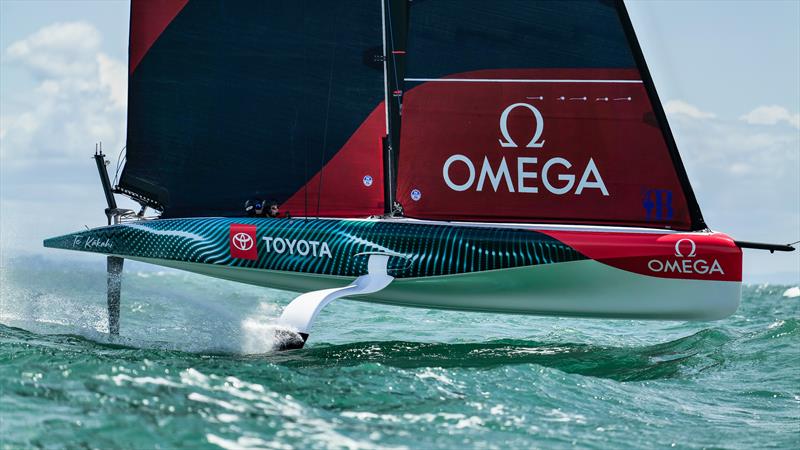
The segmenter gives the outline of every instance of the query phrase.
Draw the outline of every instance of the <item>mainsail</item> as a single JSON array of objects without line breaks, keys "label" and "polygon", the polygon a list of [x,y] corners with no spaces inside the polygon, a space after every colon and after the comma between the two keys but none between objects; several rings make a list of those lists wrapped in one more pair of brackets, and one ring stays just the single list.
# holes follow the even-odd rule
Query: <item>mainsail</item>
[{"label": "mainsail", "polygon": [[375,58],[383,53],[381,2],[373,2],[176,0],[168,1],[132,0],[131,29],[127,162],[118,189],[164,211],[161,217],[241,216],[246,199],[256,197],[281,202],[282,210],[296,216],[362,216],[384,213],[381,138],[386,135],[383,62]]},{"label": "mainsail", "polygon": [[685,230],[705,228],[622,1],[588,0],[581,1],[463,0],[437,0],[410,3],[397,197],[408,216],[429,219],[510,222],[539,222],[657,227]]},{"label": "mainsail", "polygon": [[118,189],[164,211],[162,217],[240,216],[243,202],[250,197],[274,199],[293,216],[361,217],[392,212],[395,199],[407,217],[438,220],[638,226],[685,230],[706,228],[622,0],[549,1],[507,0],[364,0],[359,2],[179,0],[156,2],[133,0],[131,11],[130,83],[127,163]]}]

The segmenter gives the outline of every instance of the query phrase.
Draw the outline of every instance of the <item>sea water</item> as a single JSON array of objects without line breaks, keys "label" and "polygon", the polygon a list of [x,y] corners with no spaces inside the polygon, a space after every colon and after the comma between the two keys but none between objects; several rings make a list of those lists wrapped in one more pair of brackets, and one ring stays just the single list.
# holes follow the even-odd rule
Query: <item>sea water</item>
[{"label": "sea water", "polygon": [[120,338],[111,340],[106,333],[104,258],[81,260],[35,256],[4,257],[0,284],[0,446],[55,448],[424,448],[800,448],[800,289],[795,285],[747,285],[740,309],[727,320],[703,323],[586,320],[467,313],[391,307],[345,300],[334,302],[321,313],[305,349],[278,353],[272,351],[275,319],[294,295],[130,262],[124,270]]}]

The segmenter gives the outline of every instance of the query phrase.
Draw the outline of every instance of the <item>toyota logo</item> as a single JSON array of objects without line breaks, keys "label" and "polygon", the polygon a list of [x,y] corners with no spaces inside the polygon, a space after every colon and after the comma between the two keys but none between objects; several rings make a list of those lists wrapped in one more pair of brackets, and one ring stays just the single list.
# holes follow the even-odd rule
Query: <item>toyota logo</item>
[{"label": "toyota logo", "polygon": [[252,248],[254,243],[253,239],[250,235],[246,233],[241,232],[236,234],[231,238],[231,242],[233,246],[239,250],[243,251],[247,251]]}]

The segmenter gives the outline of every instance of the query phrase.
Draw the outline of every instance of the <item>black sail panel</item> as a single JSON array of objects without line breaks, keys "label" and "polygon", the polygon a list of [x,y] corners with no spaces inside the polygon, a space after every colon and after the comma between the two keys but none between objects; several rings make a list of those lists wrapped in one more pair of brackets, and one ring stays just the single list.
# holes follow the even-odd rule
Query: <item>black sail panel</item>
[{"label": "black sail panel", "polygon": [[[384,96],[382,63],[374,57],[382,52],[381,4],[378,0],[351,2],[234,0],[176,0],[180,10],[161,27],[155,22],[163,20],[147,0],[133,0],[131,12],[131,54],[142,60],[130,62],[127,162],[118,187],[163,208],[163,217],[211,216],[233,216],[241,214],[245,199],[259,197],[293,205],[292,215],[330,215],[353,216],[383,212],[382,169],[380,138],[386,134],[382,103]],[[163,29],[144,51],[138,38]]]},{"label": "black sail panel", "polygon": [[622,68],[635,67],[636,63],[629,48],[624,31],[619,23],[613,1],[591,0],[498,0],[492,1],[470,0],[424,0],[411,3],[408,44],[407,77],[411,79],[443,77],[455,73],[489,69],[516,68]]}]

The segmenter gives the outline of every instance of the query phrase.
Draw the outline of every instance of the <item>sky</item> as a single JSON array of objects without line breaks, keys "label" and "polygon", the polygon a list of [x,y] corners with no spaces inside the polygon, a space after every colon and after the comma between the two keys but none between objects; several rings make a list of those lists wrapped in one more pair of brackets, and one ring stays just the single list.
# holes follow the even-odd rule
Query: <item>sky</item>
[{"label": "sky", "polygon": [[[742,240],[784,243],[800,240],[800,12],[800,0],[728,1],[630,0],[626,4],[707,224]],[[91,156],[98,140],[115,165],[118,152],[124,146],[127,81],[128,2],[111,0],[82,1],[0,0],[0,251],[4,260],[16,254],[33,253],[59,258],[93,257],[41,248],[41,239],[103,224],[105,203]],[[800,252],[785,254],[745,251],[745,282],[800,283]],[[133,202],[120,201],[120,206],[133,208]]]}]

